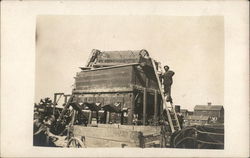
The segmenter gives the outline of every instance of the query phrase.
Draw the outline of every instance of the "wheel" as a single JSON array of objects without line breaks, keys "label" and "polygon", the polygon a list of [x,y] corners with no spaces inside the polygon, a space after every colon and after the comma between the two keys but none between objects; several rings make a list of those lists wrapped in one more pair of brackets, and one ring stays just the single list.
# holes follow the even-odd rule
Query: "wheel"
[{"label": "wheel", "polygon": [[85,142],[83,138],[83,141],[78,138],[74,137],[73,137],[68,141],[67,146],[67,147],[72,148],[86,148],[86,145],[83,143]]}]

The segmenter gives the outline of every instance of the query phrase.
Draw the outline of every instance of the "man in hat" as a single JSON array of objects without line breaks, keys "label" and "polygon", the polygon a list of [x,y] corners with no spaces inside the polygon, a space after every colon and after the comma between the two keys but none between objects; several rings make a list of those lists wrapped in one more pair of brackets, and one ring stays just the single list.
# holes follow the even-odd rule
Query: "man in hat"
[{"label": "man in hat", "polygon": [[163,80],[164,89],[164,93],[167,97],[167,102],[171,102],[172,104],[171,91],[171,85],[173,84],[173,80],[172,77],[173,77],[175,73],[173,71],[169,70],[169,66],[165,65],[167,66],[164,66],[165,73],[161,75],[161,79]]}]

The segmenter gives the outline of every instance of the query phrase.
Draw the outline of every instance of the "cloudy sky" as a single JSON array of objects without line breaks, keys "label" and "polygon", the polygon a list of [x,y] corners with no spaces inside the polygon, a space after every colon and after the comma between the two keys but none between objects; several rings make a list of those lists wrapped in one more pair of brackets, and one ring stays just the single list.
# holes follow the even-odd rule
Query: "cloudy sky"
[{"label": "cloudy sky", "polygon": [[36,48],[36,77],[35,102],[44,97],[49,97],[53,98],[53,93],[58,92],[70,93],[74,82],[75,73],[80,71],[79,67],[84,66],[89,55],[92,49],[107,50],[135,50],[146,49],[152,57],[164,65],[167,64],[175,72],[174,81],[172,88],[172,95],[175,104],[178,104],[185,108],[192,110],[195,105],[200,104],[207,104],[207,102],[212,102],[212,104],[223,104],[224,88],[224,28],[223,17],[217,16],[178,17],[176,16],[67,16],[38,16],[36,34],[37,39]]}]

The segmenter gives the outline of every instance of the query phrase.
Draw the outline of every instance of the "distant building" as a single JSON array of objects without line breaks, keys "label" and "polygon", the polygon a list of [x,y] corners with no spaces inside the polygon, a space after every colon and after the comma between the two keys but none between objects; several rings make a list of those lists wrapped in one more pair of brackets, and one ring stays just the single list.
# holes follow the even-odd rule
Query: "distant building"
[{"label": "distant building", "polygon": [[210,117],[212,122],[222,122],[220,123],[224,122],[224,109],[222,105],[211,105],[211,103],[208,103],[208,105],[196,105],[194,108],[194,115],[199,116],[208,116]]},{"label": "distant building", "polygon": [[188,110],[186,109],[180,109],[180,113],[183,114],[181,115],[185,117],[189,115]]},{"label": "distant building", "polygon": [[188,111],[188,116],[193,115],[195,113],[192,111]]},{"label": "distant building", "polygon": [[209,124],[210,118],[209,116],[200,116],[193,115],[185,117],[184,122],[184,126],[201,125]]},{"label": "distant building", "polygon": [[175,109],[176,113],[180,113],[181,106],[179,105],[175,105]]}]

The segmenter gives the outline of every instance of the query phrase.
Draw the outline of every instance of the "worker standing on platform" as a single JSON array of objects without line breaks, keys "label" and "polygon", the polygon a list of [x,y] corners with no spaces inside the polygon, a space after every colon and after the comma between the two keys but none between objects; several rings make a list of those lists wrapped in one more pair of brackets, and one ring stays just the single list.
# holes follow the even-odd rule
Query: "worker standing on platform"
[{"label": "worker standing on platform", "polygon": [[164,95],[168,97],[167,98],[166,101],[169,102],[173,103],[172,102],[171,93],[171,85],[173,84],[173,80],[172,77],[173,77],[175,73],[173,71],[169,70],[169,66],[165,65],[167,66],[164,66],[165,73],[160,76],[160,77],[163,81],[164,89]]}]

